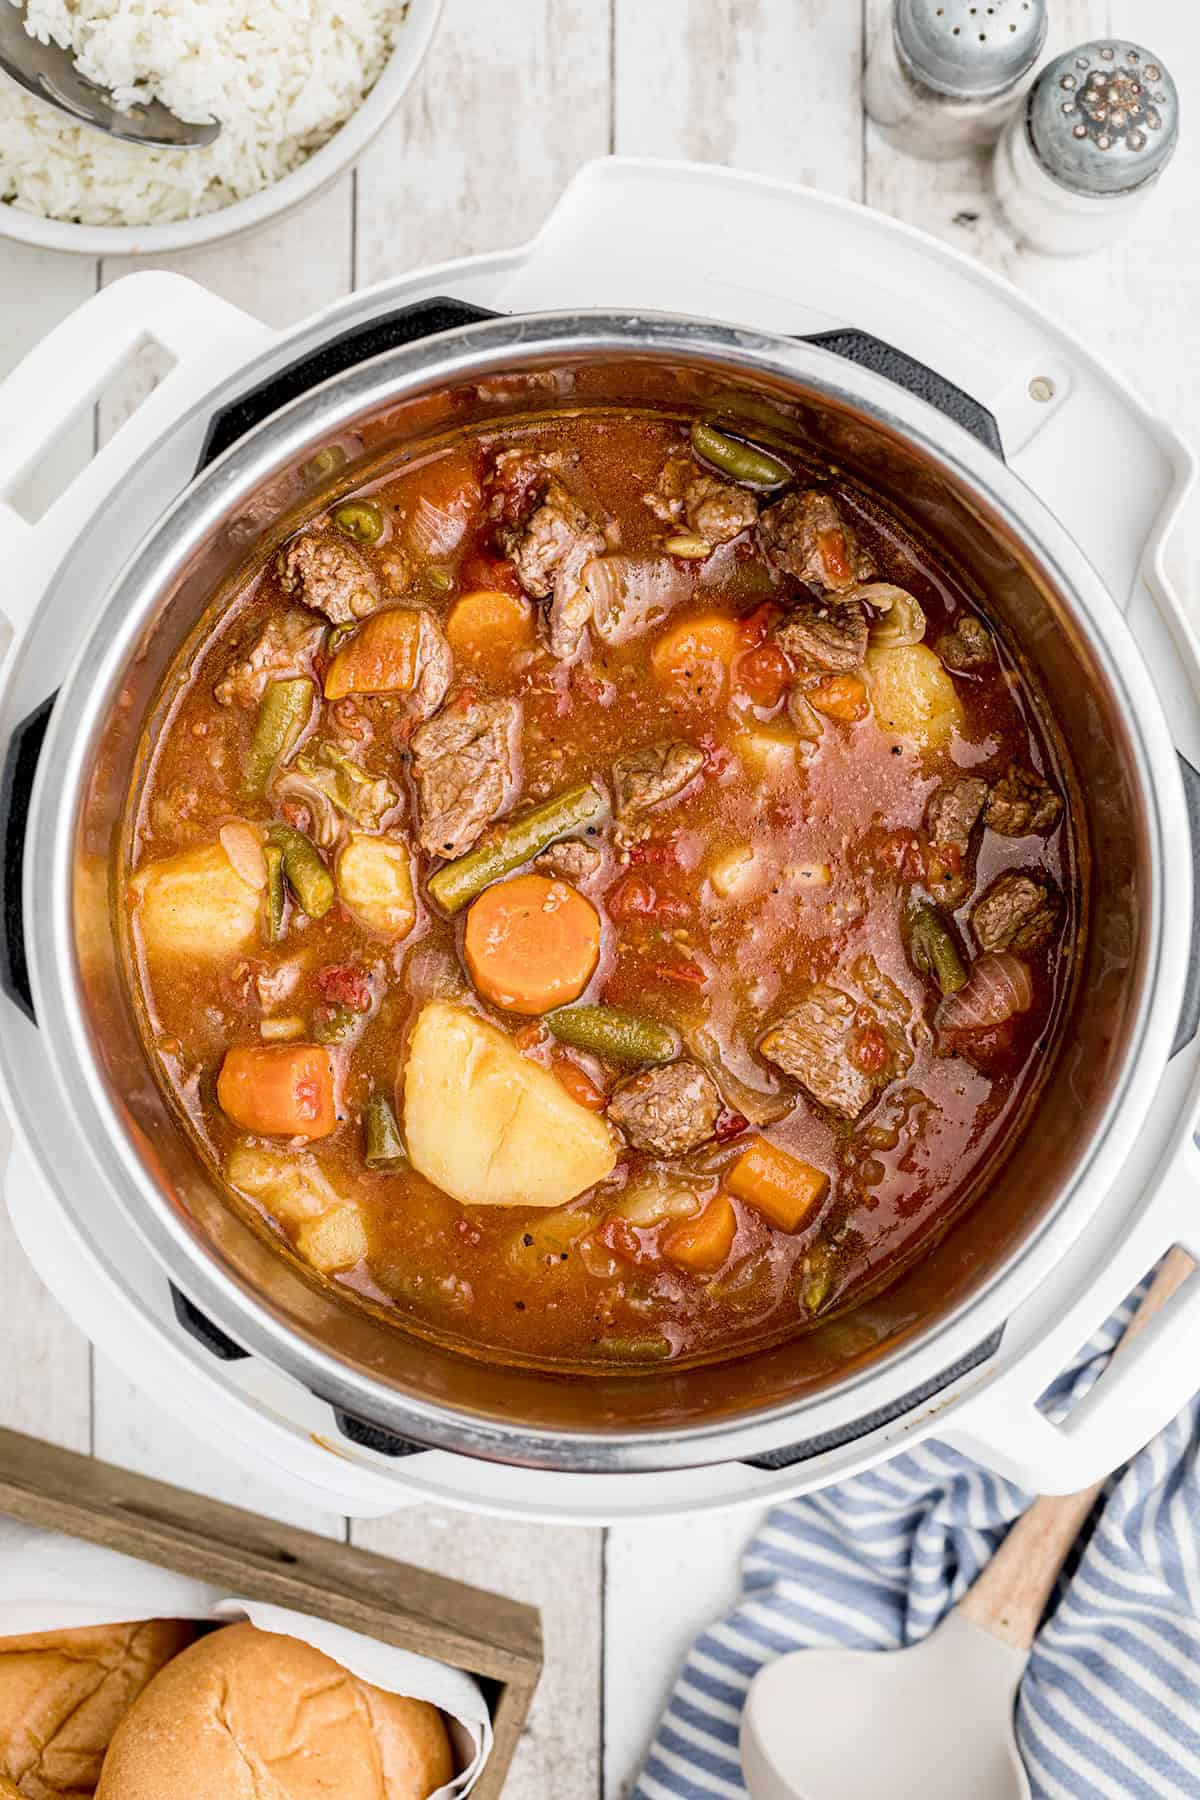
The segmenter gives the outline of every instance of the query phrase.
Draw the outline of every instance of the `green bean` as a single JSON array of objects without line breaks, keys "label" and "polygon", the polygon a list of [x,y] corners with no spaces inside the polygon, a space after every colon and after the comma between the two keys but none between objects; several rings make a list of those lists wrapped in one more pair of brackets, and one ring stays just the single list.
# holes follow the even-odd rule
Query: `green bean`
[{"label": "green bean", "polygon": [[601,790],[589,784],[558,794],[507,825],[498,838],[445,865],[429,881],[429,891],[436,902],[449,914],[457,913],[486,887],[539,854],[554,841],[604,817],[609,803]]},{"label": "green bean", "polygon": [[626,1363],[656,1362],[669,1359],[673,1354],[671,1342],[659,1332],[635,1336],[613,1336],[598,1340],[595,1347],[599,1355],[611,1360]]},{"label": "green bean", "polygon": [[285,932],[286,906],[286,894],[284,876],[284,853],[280,844],[268,842],[263,848],[267,874],[265,905],[266,939],[269,944],[276,944],[283,940]]},{"label": "green bean", "polygon": [[592,1053],[609,1062],[635,1064],[659,1064],[671,1061],[679,1054],[679,1043],[675,1033],[665,1026],[639,1015],[608,1006],[584,1004],[548,1014],[544,1021],[558,1040],[574,1048]]},{"label": "green bean", "polygon": [[304,912],[313,920],[322,917],[333,904],[336,890],[334,880],[315,845],[304,833],[289,825],[276,822],[268,830],[269,841],[279,846],[283,853],[283,872],[291,889]]},{"label": "green bean", "polygon": [[384,513],[377,503],[369,500],[356,500],[346,502],[336,508],[332,516],[336,529],[356,542],[369,545],[377,543],[383,535],[385,526]]},{"label": "green bean", "polygon": [[261,699],[244,773],[244,791],[250,797],[259,797],[264,793],[273,768],[294,746],[310,716],[315,695],[315,684],[307,676],[268,683]]},{"label": "green bean", "polygon": [[952,994],[966,985],[968,973],[960,955],[952,933],[933,906],[919,904],[910,915],[908,922],[908,946],[914,966],[922,973],[932,975],[943,994]]},{"label": "green bean", "polygon": [[427,583],[439,593],[448,593],[455,585],[453,576],[447,571],[437,566],[431,566],[425,571]]},{"label": "green bean", "polygon": [[370,1098],[363,1112],[364,1160],[372,1168],[395,1169],[407,1166],[409,1162],[407,1150],[392,1106],[385,1096],[376,1092]]},{"label": "green bean", "polygon": [[325,649],[326,655],[331,658],[345,641],[358,629],[359,620],[340,622],[331,628],[326,638]]},{"label": "green bean", "polygon": [[691,427],[691,441],[696,454],[704,461],[737,482],[757,488],[770,488],[778,486],[790,478],[790,470],[779,460],[757,447],[727,435],[709,424],[696,419]]}]

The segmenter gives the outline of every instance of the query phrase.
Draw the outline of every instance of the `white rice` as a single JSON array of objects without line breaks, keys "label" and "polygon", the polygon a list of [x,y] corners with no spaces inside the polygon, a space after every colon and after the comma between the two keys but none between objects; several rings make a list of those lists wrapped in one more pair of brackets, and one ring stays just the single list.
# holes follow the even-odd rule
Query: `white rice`
[{"label": "white rice", "polygon": [[223,130],[213,146],[188,151],[147,149],[116,142],[91,128],[77,126],[0,75],[0,200],[50,218],[100,226],[137,226],[177,221],[220,209],[277,181],[328,140],[362,103],[384,67],[404,10],[399,0],[153,0],[27,0],[27,26],[38,38],[68,47],[83,75],[114,92],[119,105],[156,97],[180,117],[194,122],[218,117]]}]

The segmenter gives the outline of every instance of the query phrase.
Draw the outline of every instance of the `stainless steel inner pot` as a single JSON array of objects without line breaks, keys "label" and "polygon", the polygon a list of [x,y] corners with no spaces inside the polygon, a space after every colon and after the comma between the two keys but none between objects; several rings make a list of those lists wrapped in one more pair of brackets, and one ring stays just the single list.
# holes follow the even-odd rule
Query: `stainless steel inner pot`
[{"label": "stainless steel inner pot", "polygon": [[[977,1325],[977,1342],[1000,1323],[993,1297],[1051,1216],[1082,1201],[1114,1137],[1137,1129],[1126,1079],[1146,1038],[1160,950],[1162,882],[1168,857],[1189,852],[1164,845],[1149,751],[1125,681],[1131,644],[1119,614],[1081,552],[996,455],[920,399],[819,347],[669,316],[534,316],[482,322],[385,353],[298,396],[226,450],[150,531],[116,582],[56,703],[36,784],[27,850],[25,931],[36,1004],[74,1118],[96,1163],[174,1281],[226,1332],[350,1414],[416,1442],[533,1466],[605,1471],[700,1465],[804,1440],[806,1410],[836,1394],[851,1425],[867,1375],[903,1404],[915,1354]],[[215,595],[337,489],[449,432],[554,410],[661,407],[718,414],[781,449],[795,443],[879,496],[950,558],[1036,674],[1061,727],[1089,851],[1087,951],[1054,1069],[1016,1146],[980,1200],[913,1269],[852,1312],[781,1347],[715,1366],[621,1377],[573,1378],[495,1366],[423,1342],[318,1287],[227,1205],[179,1129],[149,1069],[114,953],[115,864],[120,817],[161,677]],[[332,445],[350,458],[330,475]]]}]

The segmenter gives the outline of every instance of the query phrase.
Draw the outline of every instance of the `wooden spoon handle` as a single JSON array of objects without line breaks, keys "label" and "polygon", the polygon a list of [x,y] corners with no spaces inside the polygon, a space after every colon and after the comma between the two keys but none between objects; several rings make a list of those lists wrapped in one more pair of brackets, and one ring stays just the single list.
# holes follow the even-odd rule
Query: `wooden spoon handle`
[{"label": "wooden spoon handle", "polygon": [[[971,1621],[1016,1649],[1030,1649],[1056,1577],[1105,1483],[1101,1480],[1072,1495],[1039,1497],[1013,1525],[999,1549],[959,1603],[958,1610]],[[1119,1342],[1114,1355],[1136,1336],[1190,1275],[1197,1264],[1186,1252],[1176,1247],[1168,1253],[1155,1279]]]}]

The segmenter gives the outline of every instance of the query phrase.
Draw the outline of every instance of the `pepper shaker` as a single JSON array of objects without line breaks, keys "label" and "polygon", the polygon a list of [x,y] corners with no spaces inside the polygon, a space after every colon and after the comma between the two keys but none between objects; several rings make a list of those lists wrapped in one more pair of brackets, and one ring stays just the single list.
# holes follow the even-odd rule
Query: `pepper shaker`
[{"label": "pepper shaker", "polygon": [[899,149],[927,159],[940,160],[992,145],[1030,82],[1047,30],[1047,0],[896,0],[890,17],[884,24],[867,59],[865,108],[889,142]]},{"label": "pepper shaker", "polygon": [[1054,59],[1038,76],[1024,108],[1010,121],[996,149],[993,173],[996,200],[1015,234],[1036,249],[1052,255],[1080,255],[1099,248],[1114,236],[1147,196],[1171,158],[1178,139],[1179,103],[1176,86],[1162,62],[1144,47],[1121,40],[1105,39],[1087,43]]}]

